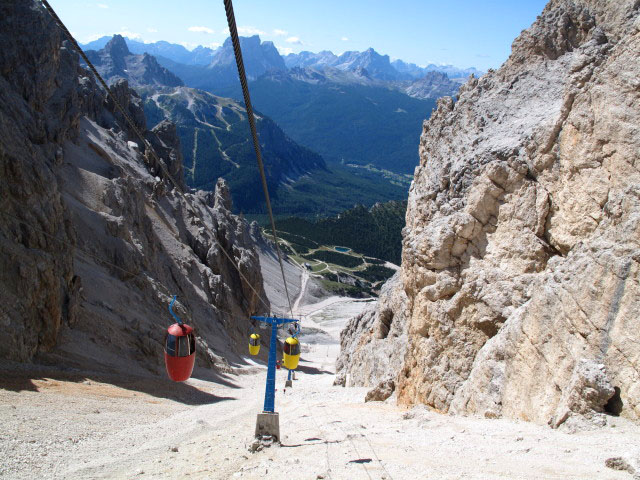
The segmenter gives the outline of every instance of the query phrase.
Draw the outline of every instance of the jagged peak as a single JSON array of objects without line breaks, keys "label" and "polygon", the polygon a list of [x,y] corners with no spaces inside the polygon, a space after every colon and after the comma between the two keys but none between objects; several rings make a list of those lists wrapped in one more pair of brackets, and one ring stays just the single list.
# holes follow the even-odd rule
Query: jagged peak
[{"label": "jagged peak", "polygon": [[215,200],[214,207],[219,208],[221,207],[229,211],[233,210],[232,209],[232,200],[231,195],[228,184],[224,178],[220,177],[217,181],[215,188]]},{"label": "jagged peak", "polygon": [[115,34],[109,42],[105,45],[104,49],[110,56],[118,58],[124,57],[130,55],[131,53],[129,50],[125,40],[121,35]]}]

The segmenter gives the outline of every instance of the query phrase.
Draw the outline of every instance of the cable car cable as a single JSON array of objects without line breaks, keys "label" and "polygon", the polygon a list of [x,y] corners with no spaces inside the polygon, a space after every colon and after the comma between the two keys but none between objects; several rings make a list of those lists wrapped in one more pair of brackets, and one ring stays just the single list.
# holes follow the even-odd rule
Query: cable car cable
[{"label": "cable car cable", "polygon": [[326,445],[325,454],[325,458],[327,466],[327,474],[329,477],[329,479],[332,479],[331,472],[331,467],[329,459],[330,455],[329,454],[329,444],[327,432],[322,428],[316,419],[313,415],[309,406],[303,396],[302,401],[306,408],[309,413],[309,417],[312,419],[315,424],[321,435],[321,436],[325,438],[325,447]]},{"label": "cable car cable", "polygon": [[236,263],[215,236],[191,201],[178,183],[169,172],[165,164],[159,157],[151,145],[141,133],[138,129],[133,121],[112,93],[106,83],[90,61],[80,46],[50,5],[47,0],[41,0],[42,4],[50,14],[55,22],[65,35],[79,55],[83,58],[89,68],[105,90],[107,95],[113,102],[126,121],[145,146],[146,150],[152,155],[161,169],[165,177],[169,179],[176,189],[182,196],[194,215],[198,217],[210,234],[214,242],[219,246],[223,253],[232,264],[240,276],[268,310],[270,307],[246,278],[242,273]]},{"label": "cable car cable", "polygon": [[274,219],[269,195],[267,182],[261,155],[254,115],[249,93],[239,40],[233,8],[232,0],[224,0],[225,9],[230,33],[233,45],[235,58],[244,99],[246,111],[252,136],[253,144],[259,169],[269,217],[273,233],[275,240],[275,244],[287,298],[291,315],[293,318],[293,312],[286,281],[280,248],[279,248]]}]

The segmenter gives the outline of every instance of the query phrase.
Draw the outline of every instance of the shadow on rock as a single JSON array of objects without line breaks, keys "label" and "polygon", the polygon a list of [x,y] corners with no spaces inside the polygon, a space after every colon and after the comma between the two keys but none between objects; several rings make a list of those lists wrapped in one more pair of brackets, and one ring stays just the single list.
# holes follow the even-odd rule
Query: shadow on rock
[{"label": "shadow on rock", "polygon": [[0,389],[17,392],[27,391],[38,392],[48,391],[53,393],[93,395],[103,397],[127,397],[119,389],[123,389],[173,401],[188,405],[201,405],[212,404],[222,401],[236,399],[232,397],[227,397],[215,395],[195,386],[184,383],[174,382],[166,378],[158,378],[74,371],[66,371],[55,369],[23,369],[0,370]]}]

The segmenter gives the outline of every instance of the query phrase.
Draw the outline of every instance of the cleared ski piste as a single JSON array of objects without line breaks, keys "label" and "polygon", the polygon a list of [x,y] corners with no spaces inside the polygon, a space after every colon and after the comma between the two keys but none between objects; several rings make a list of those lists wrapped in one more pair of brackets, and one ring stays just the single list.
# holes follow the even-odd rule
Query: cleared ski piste
[{"label": "cleared ski piste", "polygon": [[282,445],[250,453],[256,415],[262,408],[266,367],[260,363],[243,369],[244,374],[223,376],[219,384],[191,378],[185,385],[174,386],[163,379],[132,379],[130,383],[116,382],[106,376],[86,378],[79,374],[41,371],[37,375],[26,366],[0,371],[0,477],[15,479],[167,478],[172,479],[284,478],[295,479],[632,479],[629,473],[606,468],[605,460],[611,457],[640,458],[640,428],[622,418],[611,418],[607,427],[571,434],[555,431],[546,426],[503,420],[456,417],[436,413],[422,406],[409,409],[396,406],[394,397],[385,402],[363,403],[367,388],[345,388],[333,386],[335,360],[339,347],[339,333],[348,319],[372,303],[334,297],[301,308],[304,329],[309,330],[300,364],[294,387],[283,392],[286,371],[278,370],[276,408],[280,415]]}]

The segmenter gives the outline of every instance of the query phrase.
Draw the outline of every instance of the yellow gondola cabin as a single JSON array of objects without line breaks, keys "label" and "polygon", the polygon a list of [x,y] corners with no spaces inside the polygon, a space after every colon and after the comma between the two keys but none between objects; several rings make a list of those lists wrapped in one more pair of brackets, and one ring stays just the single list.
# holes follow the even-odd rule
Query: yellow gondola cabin
[{"label": "yellow gondola cabin", "polygon": [[260,336],[261,335],[254,333],[250,335],[249,344],[249,353],[254,356],[259,354],[260,348]]},{"label": "yellow gondola cabin", "polygon": [[283,362],[285,367],[289,370],[294,370],[297,368],[300,356],[300,344],[297,338],[293,337],[288,337],[285,341],[283,349]]}]

